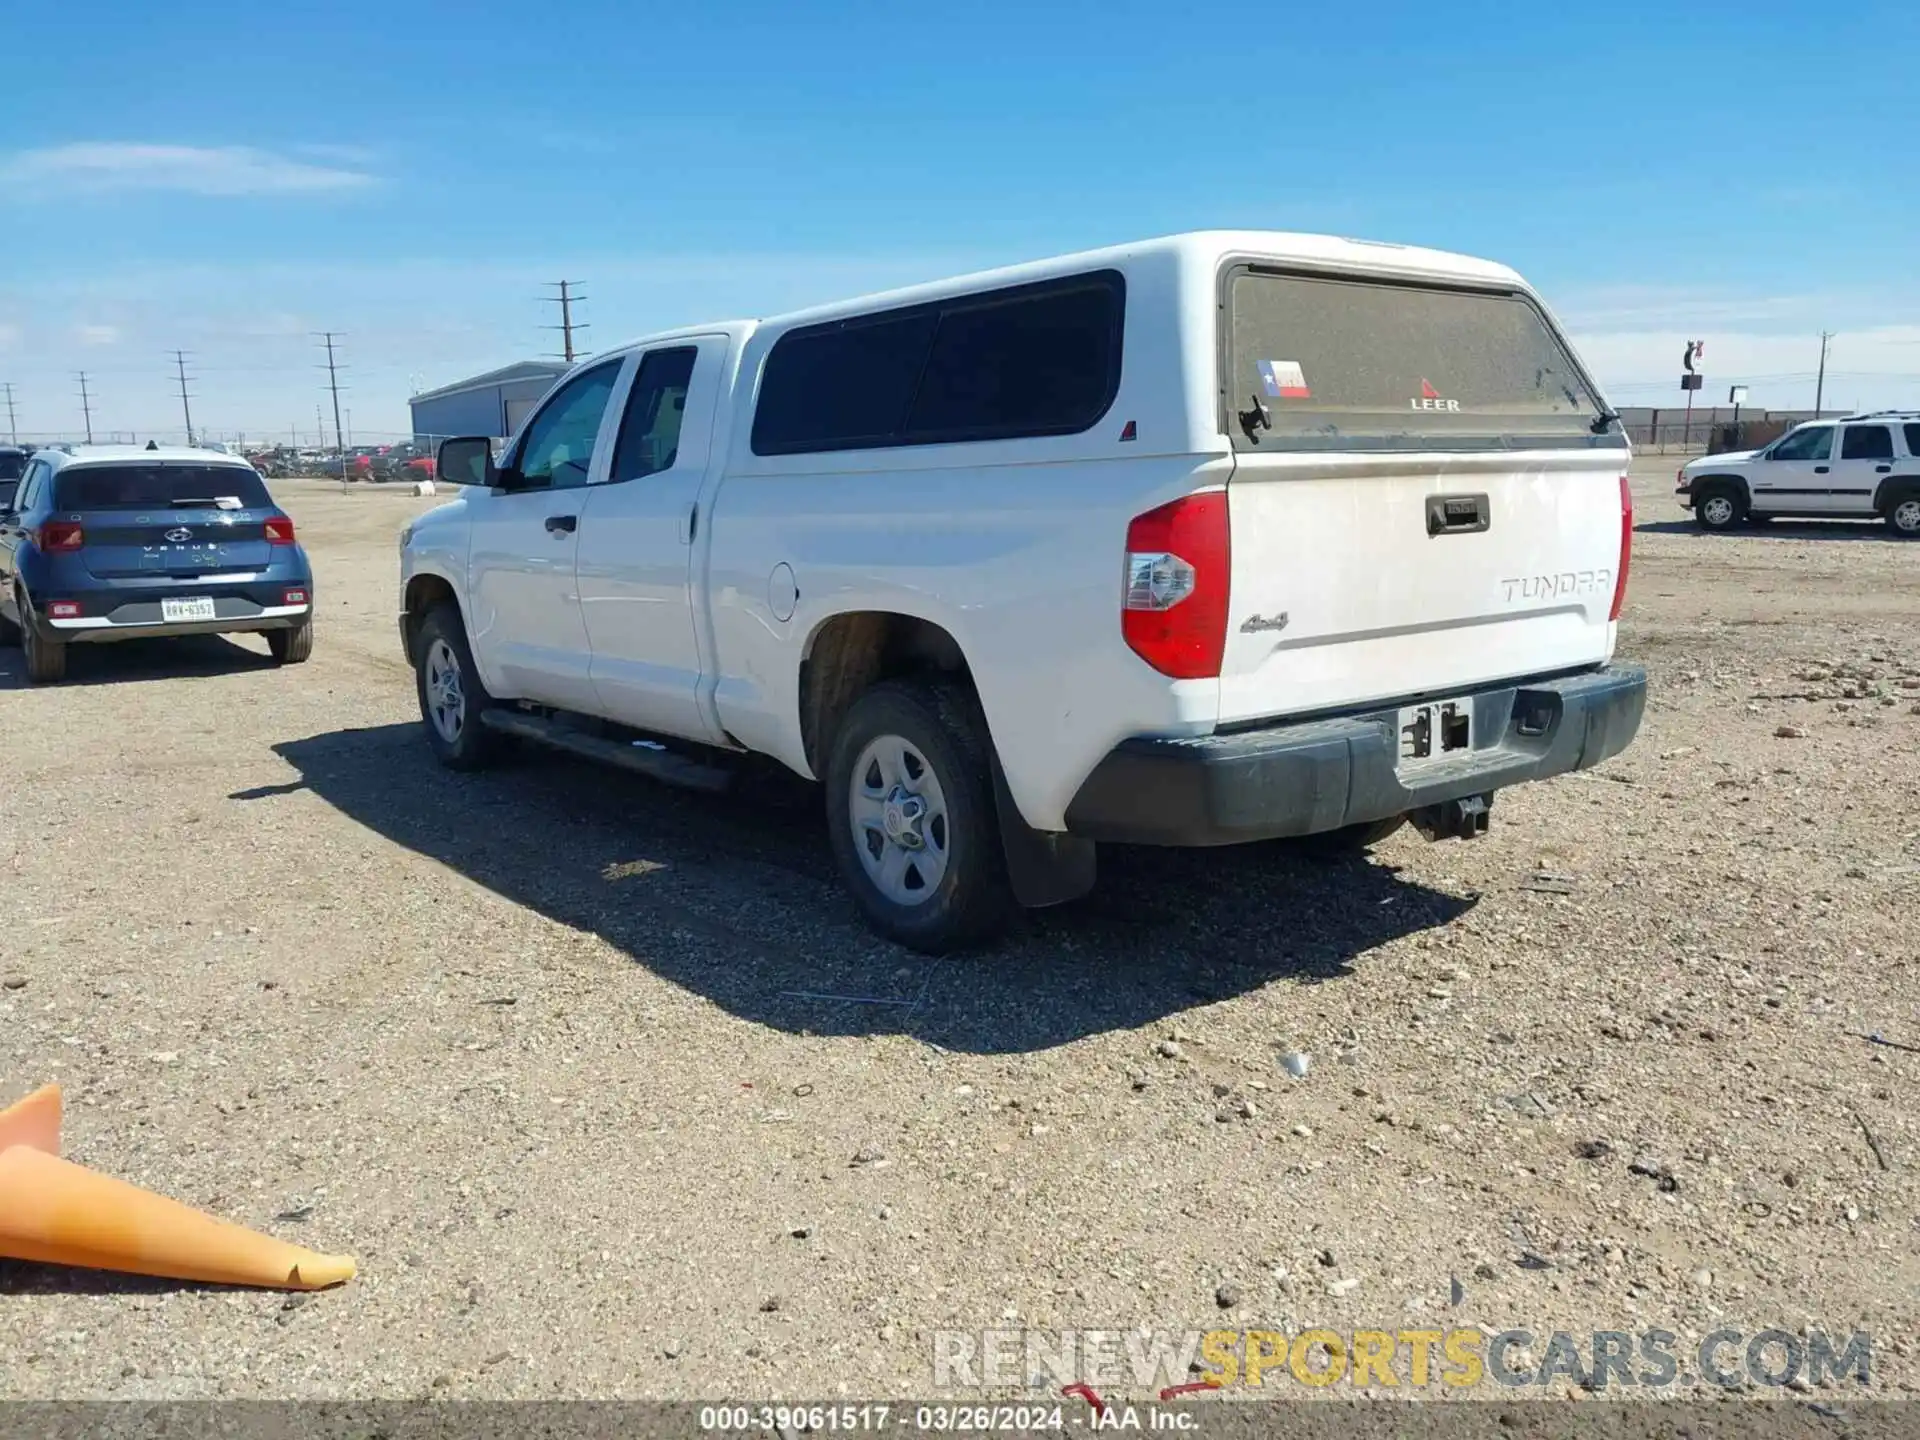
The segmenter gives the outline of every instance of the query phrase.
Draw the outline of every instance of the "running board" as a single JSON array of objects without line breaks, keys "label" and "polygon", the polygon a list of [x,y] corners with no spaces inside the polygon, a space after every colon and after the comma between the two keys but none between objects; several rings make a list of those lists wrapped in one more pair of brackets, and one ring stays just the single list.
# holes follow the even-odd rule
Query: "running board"
[{"label": "running board", "polygon": [[703,763],[664,748],[654,748],[652,742],[635,743],[589,734],[541,715],[502,708],[483,709],[480,720],[488,729],[534,742],[605,764],[646,775],[682,788],[713,792],[725,791],[733,781],[733,770]]}]

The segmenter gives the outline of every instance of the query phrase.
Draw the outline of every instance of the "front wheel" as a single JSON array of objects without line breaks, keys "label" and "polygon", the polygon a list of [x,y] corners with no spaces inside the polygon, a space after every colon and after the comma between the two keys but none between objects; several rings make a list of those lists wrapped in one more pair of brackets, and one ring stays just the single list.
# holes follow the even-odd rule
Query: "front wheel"
[{"label": "front wheel", "polygon": [[1746,508],[1735,495],[1723,490],[1717,490],[1695,499],[1695,519],[1701,528],[1715,532],[1730,530],[1743,521]]},{"label": "front wheel", "polygon": [[1909,496],[1898,499],[1886,512],[1886,523],[1895,534],[1904,538],[1920,538],[1920,496]]},{"label": "front wheel", "polygon": [[835,737],[825,776],[830,839],[841,876],[871,926],[891,940],[924,953],[943,954],[984,941],[1005,927],[1015,908],[1007,878],[991,784],[988,743],[971,694],[952,683],[883,682],[854,702]]},{"label": "front wheel", "polygon": [[429,743],[439,761],[450,769],[469,770],[481,768],[497,756],[502,738],[480,722],[481,712],[493,703],[477,673],[459,613],[451,604],[444,604],[433,609],[422,622],[415,642],[417,693]]}]

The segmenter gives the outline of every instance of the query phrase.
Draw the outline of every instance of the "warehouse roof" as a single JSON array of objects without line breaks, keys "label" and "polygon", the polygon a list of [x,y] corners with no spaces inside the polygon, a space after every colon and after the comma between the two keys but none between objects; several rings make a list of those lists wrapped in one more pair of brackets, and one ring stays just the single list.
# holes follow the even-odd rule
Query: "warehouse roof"
[{"label": "warehouse roof", "polygon": [[410,403],[416,403],[482,389],[521,380],[540,380],[551,381],[566,373],[570,367],[564,363],[534,360],[513,363],[504,367],[411,396]]}]

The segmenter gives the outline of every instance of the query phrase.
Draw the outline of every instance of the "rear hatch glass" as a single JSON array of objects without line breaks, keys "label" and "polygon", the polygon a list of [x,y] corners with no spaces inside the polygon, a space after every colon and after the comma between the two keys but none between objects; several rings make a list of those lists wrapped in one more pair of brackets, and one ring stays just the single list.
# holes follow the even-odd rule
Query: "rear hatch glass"
[{"label": "rear hatch glass", "polygon": [[132,464],[70,468],[56,477],[56,512],[80,519],[84,533],[84,553],[89,572],[101,578],[149,577],[155,580],[262,570],[271,560],[271,547],[265,537],[265,519],[279,513],[256,471],[234,465]]},{"label": "rear hatch glass", "polygon": [[1234,272],[1229,282],[1229,373],[1223,386],[1232,435],[1242,448],[1465,448],[1522,443],[1593,443],[1595,419],[1605,411],[1538,307],[1518,293],[1461,290],[1288,274],[1251,267]]}]

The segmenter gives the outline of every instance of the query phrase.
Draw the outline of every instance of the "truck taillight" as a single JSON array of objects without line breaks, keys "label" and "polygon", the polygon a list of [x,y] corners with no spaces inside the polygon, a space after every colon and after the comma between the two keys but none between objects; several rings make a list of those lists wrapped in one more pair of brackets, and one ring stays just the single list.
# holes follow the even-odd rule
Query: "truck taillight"
[{"label": "truck taillight", "polygon": [[84,545],[84,530],[82,525],[76,522],[48,520],[39,527],[35,537],[36,547],[43,553],[78,552]]},{"label": "truck taillight", "polygon": [[1627,586],[1630,563],[1633,526],[1633,504],[1628,476],[1623,474],[1619,481],[1621,515],[1619,551],[1615,586],[1609,616],[1609,621],[1617,621],[1621,613]]},{"label": "truck taillight", "polygon": [[1135,518],[1128,527],[1121,629],[1128,646],[1157,671],[1175,679],[1209,678],[1219,675],[1226,641],[1230,584],[1230,524],[1226,492],[1208,491],[1183,497]]},{"label": "truck taillight", "polygon": [[268,517],[264,523],[265,537],[270,545],[291,545],[295,543],[295,534],[293,522],[289,518],[282,516]]}]

